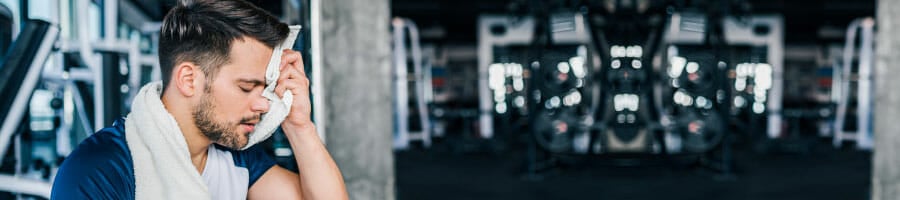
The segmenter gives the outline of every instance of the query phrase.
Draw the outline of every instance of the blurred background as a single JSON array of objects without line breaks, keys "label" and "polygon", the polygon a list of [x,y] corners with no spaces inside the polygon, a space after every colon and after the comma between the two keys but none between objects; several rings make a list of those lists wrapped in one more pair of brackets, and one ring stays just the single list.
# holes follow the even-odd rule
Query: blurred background
[{"label": "blurred background", "polygon": [[[895,18],[900,17],[900,1],[793,0],[392,0],[250,0],[288,23],[304,26],[293,49],[303,52],[306,71],[312,82],[313,120],[343,174],[352,199],[900,199],[900,159],[893,158],[900,149],[900,138],[894,134],[900,127],[900,95],[890,89],[900,85],[891,63],[900,62]],[[130,112],[130,101],[143,84],[160,79],[157,46],[160,22],[176,0],[0,0],[0,187],[0,199],[47,199],[56,169],[81,140]],[[282,166],[296,170],[288,141],[280,133],[261,144]]]}]

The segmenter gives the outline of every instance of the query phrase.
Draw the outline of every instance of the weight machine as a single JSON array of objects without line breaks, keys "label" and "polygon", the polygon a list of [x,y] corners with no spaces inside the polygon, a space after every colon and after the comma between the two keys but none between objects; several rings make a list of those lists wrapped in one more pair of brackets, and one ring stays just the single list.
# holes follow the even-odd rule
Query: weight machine
[{"label": "weight machine", "polygon": [[[769,115],[767,134],[772,139],[782,134],[780,128],[783,22],[778,15],[752,15],[729,11],[727,3],[712,3],[693,5],[670,1],[614,1],[610,2],[528,1],[533,10],[506,15],[484,15],[479,18],[479,96],[482,133],[488,138],[497,130],[515,131],[507,121],[525,120],[530,132],[527,171],[532,173],[554,162],[555,157],[587,155],[648,155],[667,159],[688,155],[729,177],[732,163],[729,124],[733,122],[732,113],[737,109],[752,109],[758,116]],[[740,50],[744,46],[759,49],[751,56]],[[538,160],[542,151],[549,163]],[[736,99],[744,100],[739,108],[735,108]],[[576,99],[580,101],[575,105],[563,105],[567,100],[570,104]],[[736,72],[738,77],[728,76]]]}]

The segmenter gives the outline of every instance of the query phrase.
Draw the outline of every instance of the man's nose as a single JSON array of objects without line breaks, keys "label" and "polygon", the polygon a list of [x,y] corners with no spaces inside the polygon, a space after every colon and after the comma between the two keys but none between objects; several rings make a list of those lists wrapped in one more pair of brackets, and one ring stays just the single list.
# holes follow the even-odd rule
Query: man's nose
[{"label": "man's nose", "polygon": [[256,98],[252,101],[251,110],[255,112],[264,113],[268,112],[269,108],[269,101],[265,97],[259,96],[261,97]]}]

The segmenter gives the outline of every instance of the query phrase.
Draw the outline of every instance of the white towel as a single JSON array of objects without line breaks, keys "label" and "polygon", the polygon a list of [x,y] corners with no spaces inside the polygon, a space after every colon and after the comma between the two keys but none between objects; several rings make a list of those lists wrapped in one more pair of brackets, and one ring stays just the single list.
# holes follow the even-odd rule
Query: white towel
[{"label": "white towel", "polygon": [[192,163],[191,158],[186,141],[175,119],[165,108],[161,100],[162,83],[157,81],[145,85],[136,96],[132,105],[132,112],[128,114],[125,124],[126,141],[131,153],[134,168],[135,186],[135,199],[140,200],[173,199],[211,199],[210,195],[206,184]]},{"label": "white towel", "polygon": [[300,30],[301,26],[295,25],[289,27],[290,31],[288,36],[283,43],[278,45],[274,49],[266,70],[266,84],[268,85],[264,90],[262,95],[270,101],[269,111],[262,115],[260,122],[256,126],[253,132],[250,134],[248,143],[240,150],[245,150],[271,136],[284,120],[290,111],[293,100],[293,94],[288,90],[285,91],[282,99],[278,98],[274,91],[278,79],[280,75],[280,65],[282,54],[284,49],[291,49]]}]

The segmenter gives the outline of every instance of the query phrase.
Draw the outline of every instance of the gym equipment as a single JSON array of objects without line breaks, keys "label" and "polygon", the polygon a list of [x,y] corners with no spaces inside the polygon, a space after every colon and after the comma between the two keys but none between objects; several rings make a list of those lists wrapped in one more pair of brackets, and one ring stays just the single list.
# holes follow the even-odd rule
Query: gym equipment
[{"label": "gym equipment", "polygon": [[[874,29],[875,23],[874,19],[870,17],[853,20],[847,28],[846,40],[843,51],[842,64],[835,66],[833,92],[837,97],[837,106],[833,131],[834,132],[833,143],[834,147],[840,147],[844,141],[855,141],[858,149],[871,150],[874,144],[873,139],[872,108],[874,87],[872,83],[874,63]],[[855,125],[858,129],[854,132],[844,130],[847,118],[851,100],[855,96],[856,100],[856,120]],[[858,60],[857,73],[852,72],[855,49],[855,42],[860,31],[860,48],[857,56]],[[851,83],[856,83],[857,88],[852,91],[850,87]],[[855,79],[851,77],[859,77]]]},{"label": "gym equipment", "polygon": [[[481,107],[489,106],[489,112],[482,111],[481,116],[490,114],[490,120],[499,119],[497,124],[491,123],[490,127],[481,126],[483,135],[488,130],[492,138],[498,130],[512,136],[517,133],[520,126],[530,129],[528,138],[535,140],[542,149],[557,153],[586,152],[588,147],[587,140],[589,118],[586,113],[589,107],[590,91],[589,79],[591,75],[590,54],[586,45],[589,38],[587,34],[583,18],[575,13],[562,12],[549,15],[547,19],[531,16],[513,16],[485,15],[480,17],[479,62],[483,74],[479,77],[486,78],[487,88],[479,87],[483,93],[486,88],[488,95],[481,93],[479,97]],[[537,34],[544,31],[537,26],[548,27],[553,30],[548,33]],[[534,42],[552,40],[552,45]]]},{"label": "gym equipment", "polygon": [[723,54],[719,52],[724,50],[725,44],[713,41],[721,41],[722,31],[716,14],[709,14],[687,11],[680,11],[671,15],[666,34],[666,49],[663,57],[666,63],[661,71],[659,86],[660,90],[657,105],[661,111],[661,120],[668,131],[665,138],[666,150],[670,153],[686,152],[691,153],[701,153],[709,151],[719,146],[726,134],[727,118],[730,109],[727,97],[730,90],[726,75],[728,67]]},{"label": "gym equipment", "polygon": [[[6,150],[13,149],[12,157],[16,165],[9,179],[4,174],[0,178],[16,182],[0,186],[0,190],[18,195],[31,195],[49,198],[50,186],[49,181],[54,179],[56,167],[81,140],[94,132],[98,128],[110,123],[128,110],[127,103],[106,104],[101,102],[130,102],[130,93],[137,92],[130,89],[140,85],[146,68],[155,68],[156,56],[144,54],[136,40],[131,42],[114,39],[118,30],[115,22],[103,32],[109,37],[92,43],[87,28],[87,20],[65,20],[73,15],[64,14],[74,11],[86,12],[90,1],[60,2],[61,14],[52,12],[38,15],[42,20],[33,19],[23,20],[25,24],[3,61],[3,78],[7,80],[0,84],[3,93],[12,95],[0,100],[0,107],[8,112],[2,113],[3,125],[0,129],[0,156],[6,162]],[[69,28],[78,27],[79,39],[57,38],[61,33],[61,27]],[[105,4],[105,18],[116,18],[117,6]],[[85,23],[79,26],[70,23]],[[123,3],[125,7],[131,4]],[[113,15],[109,17],[110,9]]]},{"label": "gym equipment", "polygon": [[[525,105],[536,105],[535,99],[526,96],[526,88],[531,86],[528,75],[540,76],[537,74],[552,75],[553,70],[558,70],[559,61],[568,61],[573,57],[578,57],[578,47],[589,43],[590,38],[582,16],[573,12],[562,12],[548,15],[548,18],[553,20],[553,31],[546,34],[549,39],[553,41],[554,47],[548,48],[546,52],[563,51],[564,56],[560,56],[553,62],[549,61],[539,62],[540,65],[549,65],[540,69],[534,69],[533,63],[534,57],[531,46],[536,38],[536,31],[547,31],[537,27],[542,20],[549,20],[530,16],[486,15],[480,16],[478,22],[478,71],[479,127],[482,138],[493,138],[495,131],[494,114],[515,113],[509,111],[534,112]],[[572,68],[572,63],[568,63],[570,69],[565,76],[574,77],[577,70],[584,69],[582,76],[587,76],[590,65],[585,47],[583,57],[575,58],[578,65]],[[566,92],[570,91],[559,91],[566,88],[554,88],[550,85],[543,86],[546,91]],[[562,98],[561,94],[540,94],[544,100],[550,100],[554,96]],[[573,78],[563,81],[570,85],[578,78]],[[582,91],[579,96],[587,98]],[[561,104],[562,99],[556,99]],[[583,85],[587,85],[586,80]]]},{"label": "gym equipment", "polygon": [[658,80],[654,75],[657,68],[653,62],[663,41],[667,16],[666,4],[659,2],[644,2],[633,4],[622,2],[607,4],[596,2],[588,2],[581,7],[590,27],[593,47],[599,50],[600,64],[599,76],[593,81],[598,81],[602,88],[599,99],[599,106],[592,112],[598,123],[592,133],[591,153],[665,154],[662,142],[664,131],[659,119],[660,115],[657,107],[652,103],[656,101],[654,83]]},{"label": "gym equipment", "polygon": [[[724,42],[730,46],[748,46],[765,49],[765,60],[747,62],[755,67],[747,67],[755,72],[766,72],[763,74],[755,74],[754,79],[757,84],[752,106],[755,113],[766,114],[767,134],[768,138],[775,139],[782,136],[782,120],[783,78],[784,22],[782,17],[778,15],[751,15],[742,17],[732,16],[726,16],[722,21]],[[767,89],[756,89],[760,87]]]},{"label": "gym equipment", "polygon": [[729,89],[726,74],[727,64],[719,60],[710,46],[693,46],[683,45],[677,46],[673,45],[668,48],[668,65],[662,84],[667,85],[664,89],[662,102],[665,102],[664,120],[669,122],[668,131],[681,137],[666,137],[668,151],[675,153],[683,151],[694,153],[706,152],[719,145],[726,134],[725,127],[728,122],[725,117],[730,110],[726,93]]},{"label": "gym equipment", "polygon": [[[769,115],[767,137],[780,134],[780,120],[783,23],[779,15],[748,15],[728,10],[732,8],[714,3],[677,3],[649,1],[632,4],[621,2],[605,3],[585,1],[574,6],[553,1],[524,1],[535,8],[507,15],[484,15],[479,18],[479,104],[482,133],[489,137],[498,131],[517,130],[515,121],[525,119],[524,126],[530,131],[527,168],[530,174],[543,166],[571,156],[611,154],[630,155],[655,155],[673,160],[684,158],[694,159],[728,177],[731,172],[730,132],[728,128],[733,119],[731,113],[736,109],[748,109],[760,116]],[[587,73],[575,79],[574,62],[563,59],[576,56]],[[577,106],[564,106],[565,99],[580,99]],[[737,99],[744,100],[740,108],[731,107]],[[572,46],[583,48],[586,53],[571,50]],[[541,153],[547,160],[537,160]],[[746,57],[748,46],[752,55]],[[737,77],[728,76],[736,71]]]},{"label": "gym equipment", "polygon": [[[582,16],[571,12],[549,14],[546,18],[527,16],[484,15],[479,17],[479,47],[479,127],[483,138],[492,138],[497,130],[512,131],[519,120],[526,120],[522,124],[529,124],[534,126],[531,138],[543,141],[538,144],[558,152],[571,151],[570,147],[575,147],[586,152],[587,145],[544,145],[552,143],[567,143],[587,140],[583,139],[571,140],[572,137],[581,138],[580,133],[549,135],[557,125],[553,125],[551,121],[529,118],[533,116],[541,116],[553,118],[560,116],[570,120],[563,120],[567,126],[572,126],[572,131],[579,130],[587,132],[585,112],[590,98],[589,93],[590,87],[588,79],[592,70],[589,50],[586,46],[590,39]],[[553,46],[535,46],[535,40],[553,40]],[[494,121],[496,115],[502,122],[498,128]],[[540,24],[550,24],[547,30],[539,28]],[[539,31],[548,31],[542,36],[537,36]]]},{"label": "gym equipment", "polygon": [[[23,121],[28,103],[40,79],[40,74],[59,34],[59,29],[48,22],[37,20],[27,20],[21,33],[10,49],[9,54],[18,56],[7,56],[0,66],[0,80],[6,80],[0,83],[0,93],[11,94],[0,98],[0,109],[8,112],[0,113],[0,117],[3,121],[0,130],[0,156],[5,156],[15,133],[23,130]],[[7,179],[3,182],[8,184],[0,184],[0,191],[7,191],[49,198],[50,183],[31,180],[24,180],[15,176],[5,175],[0,175],[0,179]],[[16,155],[19,155],[21,146],[17,145]]]},{"label": "gym equipment", "polygon": [[528,91],[532,99],[528,100],[528,112],[530,119],[531,128],[538,145],[544,149],[556,153],[567,153],[578,152],[585,153],[588,149],[587,139],[590,129],[588,118],[586,98],[582,95],[587,93],[585,87],[587,83],[586,77],[589,71],[585,63],[588,48],[581,46],[575,47],[575,50],[563,46],[543,50],[540,60],[531,64],[533,74],[530,79]]},{"label": "gym equipment", "polygon": [[10,140],[24,117],[26,106],[30,99],[31,95],[40,79],[40,73],[43,68],[59,32],[58,28],[54,27],[48,22],[37,20],[28,20],[23,28],[23,32],[10,50],[9,54],[18,56],[10,56],[3,60],[0,77],[0,80],[7,80],[0,83],[0,93],[7,94],[13,94],[0,99],[0,110],[5,110],[9,112],[0,113],[0,119],[3,119],[3,125],[0,131],[0,150],[0,155],[5,155],[6,149],[9,145]]},{"label": "gym equipment", "polygon": [[[432,92],[430,72],[431,72],[431,66],[423,61],[422,50],[419,39],[418,29],[413,21],[405,18],[395,18],[392,20],[393,42],[393,57],[394,74],[393,84],[395,93],[394,98],[394,139],[393,145],[394,149],[407,149],[411,141],[422,141],[426,148],[431,145],[431,123],[428,105],[431,104],[431,96]],[[408,116],[418,116],[419,131],[415,131],[411,130]],[[413,82],[414,86],[413,94],[414,104],[410,106],[409,82]],[[412,61],[412,74],[409,74],[409,70],[408,61],[410,57]],[[410,46],[408,50],[406,45],[407,35],[410,42]],[[412,55],[407,57],[407,49]],[[408,112],[411,106],[414,113]]]}]

